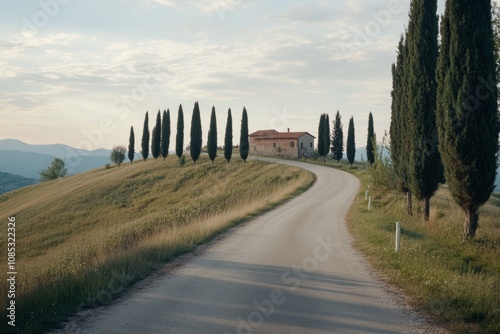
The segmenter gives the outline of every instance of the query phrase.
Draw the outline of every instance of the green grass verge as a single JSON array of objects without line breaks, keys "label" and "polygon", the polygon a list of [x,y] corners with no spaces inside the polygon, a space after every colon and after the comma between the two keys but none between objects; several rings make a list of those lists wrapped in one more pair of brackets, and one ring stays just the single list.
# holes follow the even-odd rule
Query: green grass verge
[{"label": "green grass verge", "polygon": [[[431,218],[429,222],[424,222],[422,216],[422,203],[415,203],[415,212],[413,217],[406,215],[406,200],[404,195],[389,189],[372,189],[373,205],[369,212],[365,198],[365,191],[370,183],[370,170],[359,171],[355,173],[362,181],[360,192],[356,198],[347,219],[349,229],[355,240],[355,246],[365,254],[374,267],[386,276],[391,283],[401,288],[412,304],[435,320],[453,333],[500,333],[500,219],[499,195],[495,194],[489,203],[482,208],[480,214],[480,224],[477,237],[468,243],[461,244],[461,233],[464,216],[459,207],[455,205],[446,187],[442,187],[431,201]],[[395,224],[398,220],[402,223],[402,241],[400,253],[395,253]]]}]

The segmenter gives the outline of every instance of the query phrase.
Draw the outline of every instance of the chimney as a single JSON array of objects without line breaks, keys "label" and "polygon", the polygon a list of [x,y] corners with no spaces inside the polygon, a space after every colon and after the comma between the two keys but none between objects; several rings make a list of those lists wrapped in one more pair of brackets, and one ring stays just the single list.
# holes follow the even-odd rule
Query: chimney
[{"label": "chimney", "polygon": [[290,128],[288,128],[288,134],[290,132]]}]

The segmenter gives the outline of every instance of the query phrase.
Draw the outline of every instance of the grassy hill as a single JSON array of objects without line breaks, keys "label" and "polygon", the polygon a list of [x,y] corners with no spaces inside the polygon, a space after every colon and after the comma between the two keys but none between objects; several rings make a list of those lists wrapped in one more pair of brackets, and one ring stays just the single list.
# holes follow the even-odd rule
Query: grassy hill
[{"label": "grassy hill", "polygon": [[[296,168],[256,161],[224,163],[220,158],[213,166],[205,156],[195,166],[190,161],[184,166],[179,165],[176,156],[165,160],[136,162],[109,169],[99,169],[21,189],[0,196],[0,220],[7,226],[8,217],[16,217],[16,268],[17,272],[16,317],[16,330],[20,333],[41,332],[58,324],[79,309],[108,303],[130,285],[145,277],[169,260],[209,240],[215,235],[255,214],[269,209],[311,185],[314,180],[314,175]],[[6,259],[7,239],[4,233],[0,243],[0,258]],[[6,283],[0,286],[0,305],[6,305]],[[0,333],[7,333],[6,320],[0,323]],[[2,307],[1,318],[6,319],[6,308]]]}]

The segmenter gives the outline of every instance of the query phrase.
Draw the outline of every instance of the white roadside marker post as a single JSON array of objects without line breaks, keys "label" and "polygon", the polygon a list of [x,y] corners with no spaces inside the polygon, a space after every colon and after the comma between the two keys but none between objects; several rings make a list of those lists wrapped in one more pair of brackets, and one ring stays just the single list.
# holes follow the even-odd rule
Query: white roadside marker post
[{"label": "white roadside marker post", "polygon": [[395,250],[397,254],[400,250],[401,240],[401,224],[402,223],[398,222],[396,224],[396,233]]},{"label": "white roadside marker post", "polygon": [[369,200],[368,199],[369,192],[367,189],[365,192],[365,201]]},{"label": "white roadside marker post", "polygon": [[371,208],[372,200],[372,196],[369,197],[368,206],[368,210],[372,209]]}]

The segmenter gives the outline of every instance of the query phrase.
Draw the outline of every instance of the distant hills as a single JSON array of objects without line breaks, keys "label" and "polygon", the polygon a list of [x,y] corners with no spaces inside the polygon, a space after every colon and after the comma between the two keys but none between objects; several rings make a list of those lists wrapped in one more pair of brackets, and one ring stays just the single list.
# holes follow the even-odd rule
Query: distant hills
[{"label": "distant hills", "polygon": [[0,172],[0,194],[2,194],[16,189],[35,184],[39,182],[37,179],[26,178],[21,176]]},{"label": "distant hills", "polygon": [[0,151],[18,151],[25,152],[36,153],[49,156],[58,157],[62,158],[68,155],[90,156],[109,157],[111,150],[99,149],[91,151],[80,149],[76,149],[66,145],[61,144],[39,145],[28,144],[18,140],[12,139],[4,139],[0,141]]},{"label": "distant hills", "polygon": [[[0,141],[0,172],[2,172],[0,178],[0,193],[13,190],[28,185],[36,183],[40,179],[39,172],[49,166],[54,158],[58,157],[64,160],[68,169],[68,174],[75,174],[97,168],[102,167],[111,162],[110,157],[111,150],[103,149],[99,149],[91,151],[73,148],[69,146],[60,144],[46,145],[36,145],[28,144],[18,140],[10,139],[4,139]],[[136,159],[141,159],[140,154],[136,154]]]},{"label": "distant hills", "polygon": [[75,149],[69,146],[60,144],[46,145],[32,145],[16,140],[8,139],[0,140],[0,171],[29,178],[39,179],[39,172],[43,169],[47,168],[56,156],[64,160],[69,174],[75,174],[99,167],[103,166],[108,163],[111,163],[109,158],[111,150],[100,149],[93,151]]}]

